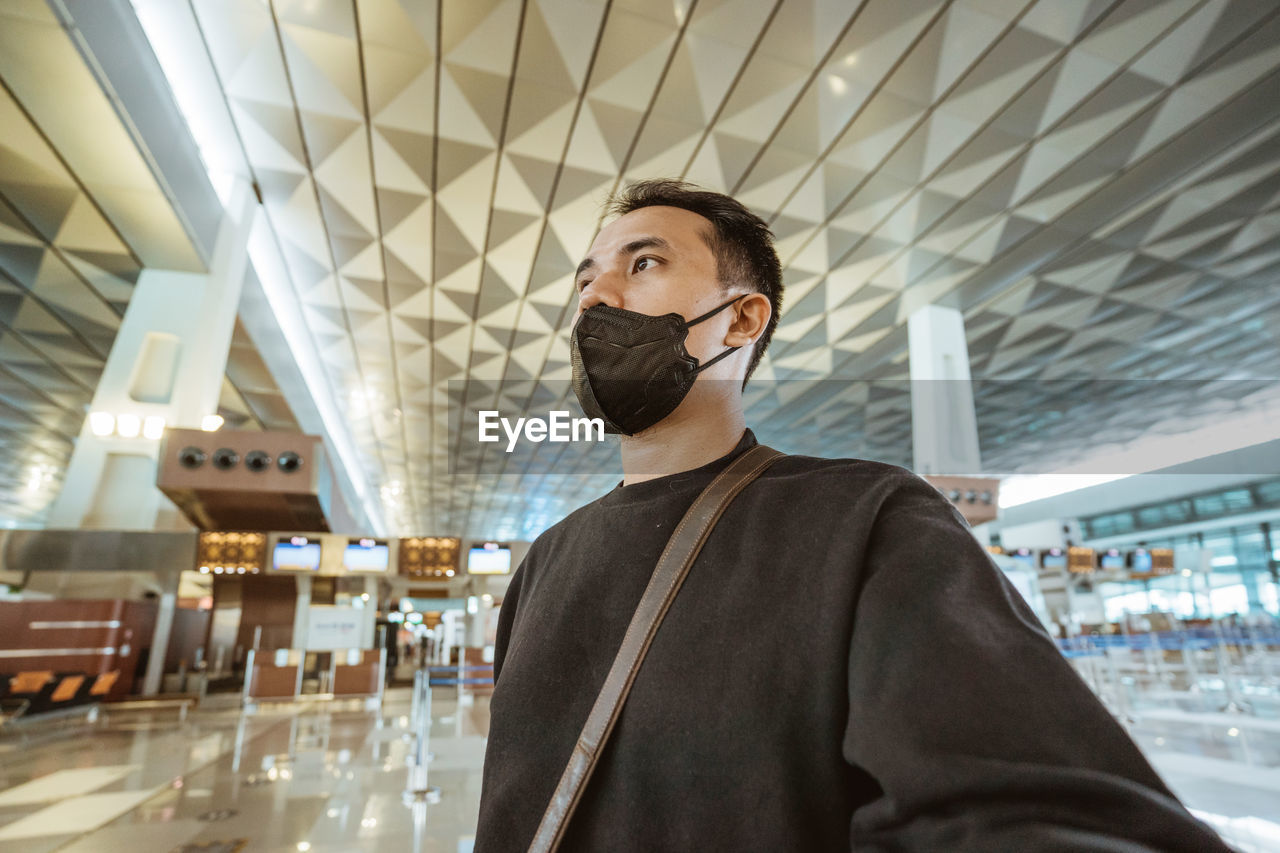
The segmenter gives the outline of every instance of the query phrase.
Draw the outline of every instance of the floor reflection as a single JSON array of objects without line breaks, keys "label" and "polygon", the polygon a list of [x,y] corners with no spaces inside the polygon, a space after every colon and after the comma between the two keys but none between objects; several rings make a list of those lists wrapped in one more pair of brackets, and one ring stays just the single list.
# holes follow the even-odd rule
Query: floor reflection
[{"label": "floor reflection", "polygon": [[[240,853],[337,853],[341,851],[403,850],[418,853],[467,853],[472,847],[488,718],[488,701],[438,690],[429,708],[429,760],[424,778],[415,775],[410,759],[416,747],[410,690],[390,691],[380,713],[357,703],[265,706],[253,714],[241,714],[234,701],[213,698],[182,722],[171,712],[104,713],[96,722],[62,722],[54,734],[34,732],[0,738],[0,853],[184,853],[188,851]],[[1133,694],[1123,720],[1138,743],[1186,804],[1243,851],[1280,851],[1280,699],[1254,695],[1249,714],[1223,713],[1203,697]]]}]

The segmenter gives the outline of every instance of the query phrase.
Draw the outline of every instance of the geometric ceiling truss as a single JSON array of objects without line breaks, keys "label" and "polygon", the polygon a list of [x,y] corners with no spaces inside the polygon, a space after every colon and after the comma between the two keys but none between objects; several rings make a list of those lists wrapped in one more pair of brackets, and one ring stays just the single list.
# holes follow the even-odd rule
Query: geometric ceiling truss
[{"label": "geometric ceiling truss", "polygon": [[965,317],[985,463],[1009,472],[1147,433],[1177,404],[1188,418],[1275,382],[1280,246],[1280,6],[1230,0],[1091,2],[963,0],[678,0],[674,3],[541,0],[193,1],[203,35],[335,398],[344,403],[361,462],[379,488],[395,531],[528,539],[613,481],[591,473],[617,467],[611,444],[571,455],[551,444],[513,456],[449,435],[451,404],[518,412],[554,407],[568,392],[572,272],[601,224],[601,201],[627,180],[673,175],[737,196],[772,224],[784,266],[787,300],[772,348],[748,390],[752,424],[761,436],[791,451],[911,462],[905,319],[929,302],[960,308]]},{"label": "geometric ceiling truss", "polygon": [[148,265],[196,272],[204,266],[151,171],[108,99],[53,12],[43,3],[8,3],[0,11],[0,240],[0,516],[6,523],[39,526],[61,485],[70,456],[141,269]]},{"label": "geometric ceiling truss", "polygon": [[[142,133],[122,120],[116,92],[109,95],[74,41],[49,3],[27,0],[0,7],[0,257],[0,519],[11,525],[40,526],[61,487],[69,460],[142,268],[204,272],[204,261],[138,139]],[[231,355],[244,366],[235,377],[230,363],[223,393],[228,420],[268,428],[297,427],[269,376],[262,377],[256,352],[242,353]]]}]

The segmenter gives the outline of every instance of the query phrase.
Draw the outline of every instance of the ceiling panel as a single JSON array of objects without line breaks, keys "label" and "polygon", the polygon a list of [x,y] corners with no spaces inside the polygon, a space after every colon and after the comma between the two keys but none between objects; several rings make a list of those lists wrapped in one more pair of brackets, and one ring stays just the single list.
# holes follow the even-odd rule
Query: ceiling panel
[{"label": "ceiling panel", "polygon": [[498,458],[450,435],[450,407],[549,408],[566,399],[572,270],[599,229],[602,199],[630,179],[675,175],[738,196],[772,224],[785,267],[788,296],[774,344],[748,394],[756,431],[791,451],[911,461],[905,319],[920,305],[942,302],[965,312],[985,463],[1009,473],[1072,459],[1095,445],[1124,441],[1266,389],[1242,380],[1275,380],[1280,224],[1280,103],[1274,97],[1280,60],[1280,6],[1239,0],[1153,0],[1091,3],[910,0],[703,0],[684,2],[301,0],[193,0],[205,40],[326,371],[395,530],[527,538],[613,482],[616,459],[611,445],[582,453],[547,444],[529,455]]}]

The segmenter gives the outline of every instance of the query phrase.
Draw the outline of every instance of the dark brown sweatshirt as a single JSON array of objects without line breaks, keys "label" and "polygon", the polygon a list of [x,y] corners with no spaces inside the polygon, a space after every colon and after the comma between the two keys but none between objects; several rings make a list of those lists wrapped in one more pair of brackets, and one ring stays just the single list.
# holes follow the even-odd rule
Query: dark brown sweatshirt
[{"label": "dark brown sweatshirt", "polygon": [[[902,468],[871,462],[790,456],[778,461],[742,493],[723,515],[664,619],[565,838],[564,851],[1032,851],[1226,851],[1226,846],[1177,802],[1121,728],[1079,678],[946,499],[924,481]],[[695,497],[732,458],[756,443],[749,430],[731,454],[698,469],[616,489],[573,513],[538,538],[513,579],[501,608],[476,852],[526,851],[664,545]]]}]

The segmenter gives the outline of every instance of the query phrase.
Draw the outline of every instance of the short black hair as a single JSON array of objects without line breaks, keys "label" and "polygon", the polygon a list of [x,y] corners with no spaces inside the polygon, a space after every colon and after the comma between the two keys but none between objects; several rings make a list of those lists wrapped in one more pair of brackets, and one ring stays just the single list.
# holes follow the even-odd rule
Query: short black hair
[{"label": "short black hair", "polygon": [[654,179],[632,183],[607,202],[606,213],[620,216],[648,206],[668,206],[684,209],[704,217],[712,224],[712,232],[702,234],[717,261],[717,273],[721,286],[726,289],[733,284],[741,284],[768,297],[771,307],[771,316],[763,333],[757,341],[744,380],[744,386],[758,365],[770,342],[780,316],[783,287],[781,267],[774,245],[773,235],[766,222],[737,200],[725,194],[702,189],[690,183],[673,179]]}]

